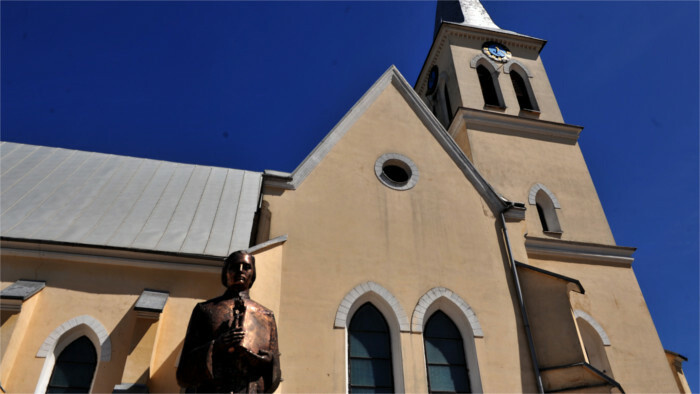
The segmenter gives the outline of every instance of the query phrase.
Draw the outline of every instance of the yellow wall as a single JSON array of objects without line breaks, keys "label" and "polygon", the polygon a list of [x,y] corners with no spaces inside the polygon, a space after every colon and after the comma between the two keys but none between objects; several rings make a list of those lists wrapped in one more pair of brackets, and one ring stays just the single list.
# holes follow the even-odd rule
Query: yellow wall
[{"label": "yellow wall", "polygon": [[585,290],[585,294],[570,293],[572,310],[580,309],[590,315],[603,327],[612,345],[605,348],[615,378],[622,386],[626,392],[677,392],[678,390],[664,356],[664,352],[633,271],[629,268],[548,260],[530,259],[529,264],[567,276],[578,279]]},{"label": "yellow wall", "polygon": [[479,171],[496,190],[511,201],[526,203],[527,233],[531,236],[544,236],[535,205],[528,204],[528,197],[531,187],[537,183],[543,184],[555,195],[562,207],[556,211],[563,233],[560,238],[566,240],[614,245],[615,242],[584,159],[578,144],[570,144],[523,137],[473,128],[468,130],[461,130],[457,134],[467,133],[473,162]]},{"label": "yellow wall", "polygon": [[[396,89],[390,85],[295,191],[275,192],[268,190],[264,200],[269,201],[272,214],[271,237],[289,234],[289,239],[285,245],[279,325],[285,392],[336,392],[345,390],[345,332],[332,328],[338,306],[346,293],[359,284],[371,280],[383,286],[396,297],[409,318],[420,297],[433,287],[443,286],[454,291],[473,307],[486,336],[476,339],[484,391],[510,392],[534,389],[525,338],[518,329],[495,219],[477,192],[405,102]],[[375,160],[384,153],[399,153],[412,159],[421,173],[417,185],[409,191],[394,191],[380,183],[374,173]],[[424,392],[427,388],[421,335],[401,333],[405,387],[408,392]]]},{"label": "yellow wall", "polygon": [[218,272],[183,272],[176,269],[144,269],[126,266],[88,263],[48,258],[12,257],[3,256],[2,278],[3,288],[20,278],[27,279],[46,280],[47,287],[26,302],[36,300],[33,316],[27,327],[11,372],[2,381],[3,387],[9,392],[33,392],[46,358],[36,358],[37,351],[52,331],[68,320],[83,315],[90,315],[100,322],[110,335],[112,347],[111,361],[99,362],[93,388],[94,392],[111,392],[115,384],[120,383],[135,331],[139,321],[133,307],[138,297],[145,288],[169,291],[171,295],[159,320],[160,327],[153,354],[138,356],[144,358],[151,356],[149,389],[153,392],[179,392],[175,378],[176,363],[191,311],[196,302],[218,295],[223,291]]}]

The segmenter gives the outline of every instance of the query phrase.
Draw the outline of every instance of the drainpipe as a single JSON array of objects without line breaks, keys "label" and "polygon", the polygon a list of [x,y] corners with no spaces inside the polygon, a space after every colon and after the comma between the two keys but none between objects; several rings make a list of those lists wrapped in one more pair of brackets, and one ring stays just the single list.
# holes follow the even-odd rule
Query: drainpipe
[{"label": "drainpipe", "polygon": [[518,274],[514,259],[512,254],[508,232],[504,216],[504,213],[513,207],[513,202],[507,202],[507,207],[499,214],[504,233],[507,250],[515,285],[524,326],[530,351],[531,358],[533,365],[539,394],[544,394],[542,379],[535,351],[534,344],[527,313],[525,306],[520,283]]}]

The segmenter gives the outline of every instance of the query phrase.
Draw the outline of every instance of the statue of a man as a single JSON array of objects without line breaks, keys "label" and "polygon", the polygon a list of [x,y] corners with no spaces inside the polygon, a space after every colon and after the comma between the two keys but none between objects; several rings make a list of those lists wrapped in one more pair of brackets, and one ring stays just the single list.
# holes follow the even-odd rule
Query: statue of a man
[{"label": "statue of a man", "polygon": [[227,290],[222,296],[197,304],[192,313],[187,331],[177,372],[177,379],[180,386],[194,389],[200,393],[243,393],[274,392],[280,381],[280,373],[276,323],[272,312],[249,298],[249,290],[256,278],[255,260],[253,256],[239,250],[226,258],[222,271],[221,280]]}]

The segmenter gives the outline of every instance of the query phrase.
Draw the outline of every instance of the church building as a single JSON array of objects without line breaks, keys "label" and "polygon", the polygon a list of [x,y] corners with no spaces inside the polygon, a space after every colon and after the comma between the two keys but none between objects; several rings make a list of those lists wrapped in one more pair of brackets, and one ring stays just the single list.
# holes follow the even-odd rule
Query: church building
[{"label": "church building", "polygon": [[433,42],[414,87],[393,66],[385,72],[292,173],[246,171],[4,142],[0,145],[1,189],[0,245],[2,249],[0,357],[0,384],[3,392],[183,392],[175,377],[190,314],[196,303],[223,294],[219,275],[225,256],[244,249],[256,257],[257,277],[250,297],[275,312],[283,379],[276,392],[498,392],[690,392],[682,370],[683,356],[663,348],[632,268],[634,248],[616,244],[577,141],[583,127],[565,123],[539,54],[547,41],[500,28],[477,0],[438,1]]}]

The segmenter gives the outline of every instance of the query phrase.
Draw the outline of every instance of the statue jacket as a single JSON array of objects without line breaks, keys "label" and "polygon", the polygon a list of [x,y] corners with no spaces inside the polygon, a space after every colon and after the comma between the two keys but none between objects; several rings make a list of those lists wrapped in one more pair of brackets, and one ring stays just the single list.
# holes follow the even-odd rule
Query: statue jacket
[{"label": "statue jacket", "polygon": [[[217,349],[214,345],[214,340],[226,330],[230,330],[234,320],[235,299],[222,296],[196,305],[194,309],[189,323],[177,372],[178,383],[183,387],[192,388],[197,392],[220,393],[230,393],[273,392],[279,384],[280,379],[279,358],[276,323],[273,313],[268,309],[245,296],[241,297],[245,306],[243,325],[245,336],[240,347],[235,350]],[[268,354],[264,359],[254,356]]]}]

